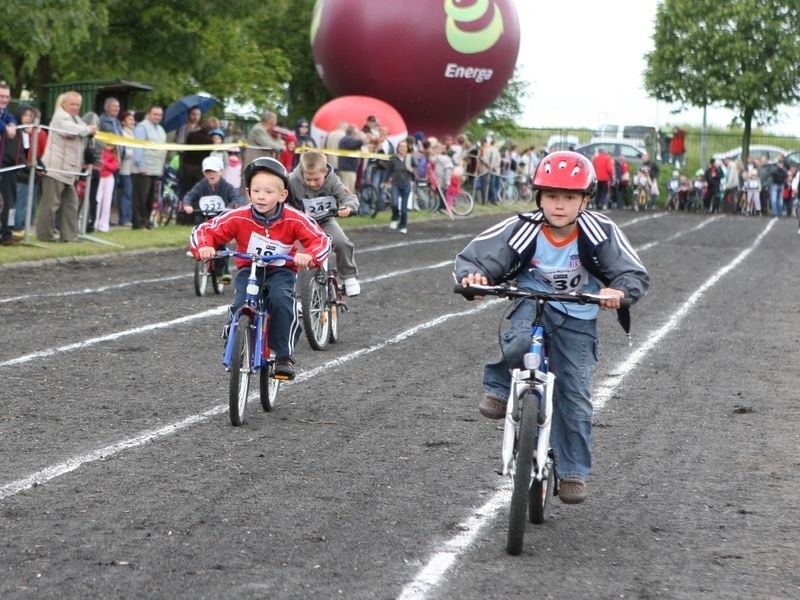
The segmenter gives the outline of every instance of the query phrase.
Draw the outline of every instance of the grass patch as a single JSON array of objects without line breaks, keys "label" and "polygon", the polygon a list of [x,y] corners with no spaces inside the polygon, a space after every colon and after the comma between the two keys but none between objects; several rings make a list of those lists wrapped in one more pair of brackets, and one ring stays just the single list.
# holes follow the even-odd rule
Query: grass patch
[{"label": "grass patch", "polygon": [[[108,233],[95,232],[76,242],[67,243],[55,242],[38,242],[32,233],[29,237],[29,242],[0,247],[0,265],[48,259],[61,259],[86,256],[99,256],[129,251],[156,248],[177,248],[188,247],[189,236],[192,228],[188,225],[171,225],[150,230],[133,230],[129,228],[114,228]],[[388,226],[392,212],[386,209],[374,217],[366,216],[357,216],[339,220],[342,227],[346,229],[374,226]],[[505,214],[529,210],[536,206],[531,203],[504,204],[496,206],[476,204],[473,214]],[[448,219],[447,214],[434,214],[412,211],[408,213],[410,222]]]}]

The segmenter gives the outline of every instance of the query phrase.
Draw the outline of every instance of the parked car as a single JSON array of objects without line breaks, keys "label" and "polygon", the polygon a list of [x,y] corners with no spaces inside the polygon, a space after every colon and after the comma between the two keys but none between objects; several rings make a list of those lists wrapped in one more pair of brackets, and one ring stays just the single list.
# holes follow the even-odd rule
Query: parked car
[{"label": "parked car", "polygon": [[785,164],[789,166],[800,166],[800,150],[795,150],[790,152],[785,155]]},{"label": "parked car", "polygon": [[646,147],[649,140],[655,142],[657,131],[655,127],[642,125],[629,125],[603,124],[594,132],[594,136],[589,143],[602,139],[612,138],[624,141],[635,146]]},{"label": "parked car", "polygon": [[[751,145],[749,149],[749,158],[758,159],[765,157],[771,162],[775,162],[779,155],[787,156],[787,150],[776,146],[764,145]],[[742,155],[742,147],[738,147],[724,152],[714,154],[712,158],[721,160],[726,158],[730,158],[734,160],[740,159]]]},{"label": "parked car", "polygon": [[556,135],[551,135],[548,139],[545,149],[550,152],[573,149],[580,145],[579,137],[572,135]]},{"label": "parked car", "polygon": [[632,144],[625,141],[613,138],[594,138],[596,140],[578,147],[575,150],[590,159],[601,149],[615,158],[623,158],[628,164],[632,173],[636,171],[641,166],[646,149],[642,146]]}]

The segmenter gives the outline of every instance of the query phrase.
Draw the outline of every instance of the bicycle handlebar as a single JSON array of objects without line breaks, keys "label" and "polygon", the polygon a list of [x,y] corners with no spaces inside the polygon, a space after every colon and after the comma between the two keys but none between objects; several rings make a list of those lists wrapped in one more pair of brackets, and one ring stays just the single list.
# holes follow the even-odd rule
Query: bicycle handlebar
[{"label": "bicycle handlebar", "polygon": [[[471,300],[478,296],[490,295],[508,299],[521,298],[545,301],[564,302],[584,304],[598,304],[602,301],[613,299],[613,297],[594,294],[545,292],[518,288],[508,284],[494,286],[475,284],[466,287],[456,284],[453,291]],[[631,298],[623,296],[620,300],[620,308],[629,308],[632,303]]]},{"label": "bicycle handlebar", "polygon": [[264,255],[253,253],[241,252],[229,250],[218,250],[214,258],[221,258],[232,257],[256,262],[265,264],[272,261],[280,260],[284,260],[288,262],[293,262],[293,256],[282,254]]}]

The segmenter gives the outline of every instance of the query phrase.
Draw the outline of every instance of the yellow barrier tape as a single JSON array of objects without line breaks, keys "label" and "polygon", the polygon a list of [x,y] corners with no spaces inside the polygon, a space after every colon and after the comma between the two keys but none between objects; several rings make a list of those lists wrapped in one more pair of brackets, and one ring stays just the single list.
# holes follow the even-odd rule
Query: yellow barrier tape
[{"label": "yellow barrier tape", "polygon": [[[191,144],[163,143],[125,137],[110,133],[98,131],[95,135],[95,139],[102,143],[106,143],[123,146],[149,149],[168,150],[208,151],[227,150],[231,148],[250,148],[246,142],[211,144]],[[330,155],[383,160],[389,160],[391,156],[386,154],[346,150],[318,149],[326,155]],[[301,146],[295,149],[296,153],[317,149],[309,146]],[[253,149],[266,149],[259,146],[252,146]]]}]

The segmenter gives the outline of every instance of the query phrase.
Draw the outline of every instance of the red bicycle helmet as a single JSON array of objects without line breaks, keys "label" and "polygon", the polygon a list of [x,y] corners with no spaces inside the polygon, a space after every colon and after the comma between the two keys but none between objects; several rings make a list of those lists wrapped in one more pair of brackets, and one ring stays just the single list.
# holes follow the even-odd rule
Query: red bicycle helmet
[{"label": "red bicycle helmet", "polygon": [[283,164],[274,158],[268,157],[262,157],[252,160],[246,167],[244,173],[245,186],[249,188],[252,179],[255,173],[263,171],[271,173],[280,177],[283,181],[285,188],[288,188],[288,174]]},{"label": "red bicycle helmet", "polygon": [[[597,180],[594,168],[590,160],[581,154],[571,151],[556,151],[542,158],[535,172],[533,180],[533,188],[537,191],[543,189],[558,189],[579,191],[592,197],[595,193],[597,185]],[[540,198],[537,192],[537,204]]]}]

